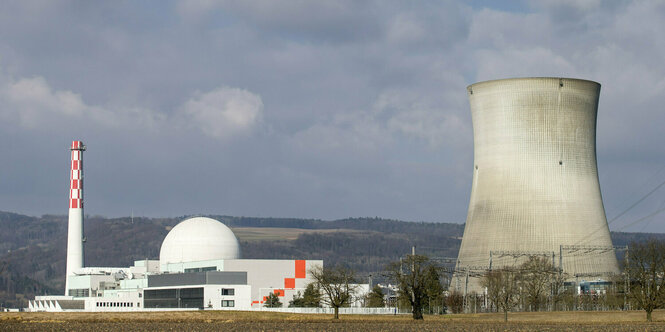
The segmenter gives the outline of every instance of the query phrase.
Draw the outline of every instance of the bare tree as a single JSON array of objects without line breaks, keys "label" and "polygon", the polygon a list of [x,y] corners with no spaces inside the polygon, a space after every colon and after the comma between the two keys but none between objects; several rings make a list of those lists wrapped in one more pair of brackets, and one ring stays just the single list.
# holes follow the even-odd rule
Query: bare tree
[{"label": "bare tree", "polygon": [[551,289],[552,299],[552,311],[557,311],[560,305],[565,299],[567,295],[567,291],[565,287],[565,281],[570,276],[562,271],[556,270],[558,271],[554,271],[554,275],[552,277],[551,286],[550,284]]},{"label": "bare tree", "polygon": [[324,293],[321,301],[334,309],[334,319],[339,319],[339,308],[350,305],[356,295],[357,289],[356,280],[354,271],[342,266],[338,266],[331,268],[319,267],[313,268],[309,271],[317,287]]},{"label": "bare tree", "polygon": [[520,281],[524,295],[524,299],[531,309],[531,311],[539,311],[541,307],[546,301],[548,296],[552,291],[553,278],[555,275],[555,271],[551,261],[547,257],[532,256],[520,266]]},{"label": "bare tree", "polygon": [[490,301],[495,305],[497,309],[504,312],[504,321],[507,322],[508,318],[508,311],[511,311],[519,302],[519,286],[519,274],[515,269],[504,268],[503,269],[493,270],[486,273],[481,282],[483,286],[487,288],[487,295]]},{"label": "bare tree", "polygon": [[447,308],[454,314],[461,313],[463,310],[464,298],[463,294],[458,291],[450,291],[445,298]]},{"label": "bare tree", "polygon": [[643,243],[631,243],[626,266],[626,270],[630,279],[630,297],[639,307],[646,311],[646,318],[648,322],[652,321],[652,313],[654,309],[662,308],[665,304],[665,243],[654,239],[651,239]]}]

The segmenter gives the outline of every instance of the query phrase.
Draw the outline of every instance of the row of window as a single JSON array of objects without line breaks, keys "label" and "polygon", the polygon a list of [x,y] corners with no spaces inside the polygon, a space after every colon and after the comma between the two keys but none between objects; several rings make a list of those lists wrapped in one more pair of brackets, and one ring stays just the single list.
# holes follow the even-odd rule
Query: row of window
[{"label": "row of window", "polygon": [[184,272],[187,273],[198,272],[217,271],[217,267],[216,266],[212,266],[210,267],[206,267],[192,268],[188,268],[184,269]]},{"label": "row of window", "polygon": [[160,289],[148,289],[144,290],[144,308],[203,308],[203,298],[204,292],[202,287],[197,288],[182,288]]},{"label": "row of window", "polygon": [[222,300],[221,302],[221,306],[224,307],[234,307],[235,305],[235,301],[233,300]]},{"label": "row of window", "polygon": [[89,289],[69,289],[68,295],[70,296],[77,297],[88,297],[89,295]]},{"label": "row of window", "polygon": [[[134,307],[134,303],[132,302],[96,302],[96,307]],[[136,307],[140,307],[140,302],[137,302]]]}]

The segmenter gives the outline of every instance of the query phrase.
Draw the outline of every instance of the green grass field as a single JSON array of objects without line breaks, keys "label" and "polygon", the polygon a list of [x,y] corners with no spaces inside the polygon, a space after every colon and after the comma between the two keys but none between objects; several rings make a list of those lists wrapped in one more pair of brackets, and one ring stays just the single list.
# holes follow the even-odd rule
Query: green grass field
[{"label": "green grass field", "polygon": [[137,330],[180,331],[359,331],[665,331],[665,311],[654,311],[654,322],[650,323],[645,322],[645,313],[640,311],[620,312],[571,312],[513,313],[509,315],[509,322],[504,324],[502,314],[468,314],[433,316],[425,316],[425,321],[414,321],[407,315],[392,316],[380,315],[344,315],[337,321],[332,320],[332,315],[287,314],[268,312],[196,311],[184,312],[90,313],[0,313],[0,331],[57,331],[68,330],[119,331]]}]

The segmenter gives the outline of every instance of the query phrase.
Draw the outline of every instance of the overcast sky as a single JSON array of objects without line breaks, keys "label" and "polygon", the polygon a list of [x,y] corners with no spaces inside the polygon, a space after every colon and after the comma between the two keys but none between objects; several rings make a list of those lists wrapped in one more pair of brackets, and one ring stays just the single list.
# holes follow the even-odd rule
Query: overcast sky
[{"label": "overcast sky", "polygon": [[[590,79],[602,83],[597,132],[599,175],[609,221],[665,180],[665,37],[665,1],[555,1],[511,2],[497,6],[494,1],[240,1],[1,1],[0,11],[0,210],[34,215],[67,213],[70,141],[79,139],[85,142],[85,213],[106,216],[212,214],[332,219],[371,216],[414,221],[465,222],[472,178],[473,138],[466,86],[482,80],[530,76],[552,76]],[[664,186],[610,225],[613,230],[665,232],[665,212],[645,219],[665,207]]]}]

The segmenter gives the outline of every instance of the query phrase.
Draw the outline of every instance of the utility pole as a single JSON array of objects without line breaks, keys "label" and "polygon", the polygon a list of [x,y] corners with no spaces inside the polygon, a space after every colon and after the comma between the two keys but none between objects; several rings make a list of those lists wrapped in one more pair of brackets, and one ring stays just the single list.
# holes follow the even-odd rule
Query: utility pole
[{"label": "utility pole", "polygon": [[628,295],[630,291],[630,287],[629,264],[629,248],[626,244],[625,251],[625,255],[626,267],[624,270],[625,277],[624,302],[624,310],[627,310],[627,306],[628,304],[627,299],[627,295]]},{"label": "utility pole", "polygon": [[412,246],[412,259],[411,276],[413,281],[412,290],[412,303],[415,303],[415,290],[417,286],[416,284],[417,282],[417,278],[415,275],[415,246]]},{"label": "utility pole", "polygon": [[[557,282],[556,278],[556,274],[555,268],[556,270],[555,263],[555,254],[556,253],[552,252],[552,267],[550,285],[550,310],[552,311],[556,310],[554,308],[554,301],[555,293],[554,295],[555,287],[555,282]],[[560,288],[556,287],[557,291]]]},{"label": "utility pole", "polygon": [[463,307],[465,312],[468,312],[467,307],[468,303],[467,299],[467,295],[469,279],[469,270],[467,266],[466,270],[465,281],[465,285],[463,297]]},{"label": "utility pole", "polygon": [[559,260],[559,273],[561,276],[562,272],[562,259],[563,245],[560,245]]}]

